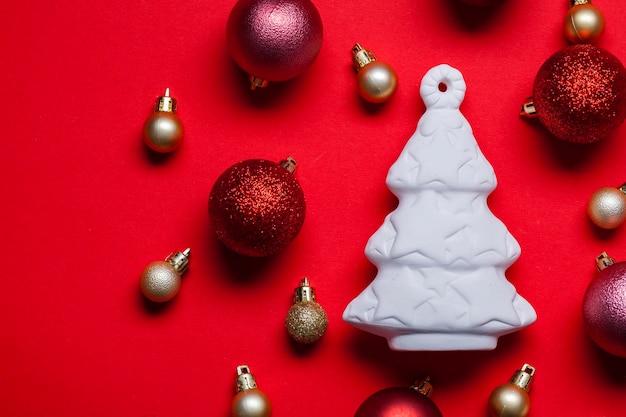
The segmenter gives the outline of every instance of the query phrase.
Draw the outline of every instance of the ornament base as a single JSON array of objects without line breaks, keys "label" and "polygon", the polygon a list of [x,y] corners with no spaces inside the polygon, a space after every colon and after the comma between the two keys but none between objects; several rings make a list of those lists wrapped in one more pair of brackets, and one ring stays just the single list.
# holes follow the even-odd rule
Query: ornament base
[{"label": "ornament base", "polygon": [[456,334],[444,333],[430,333],[426,334],[402,334],[388,338],[388,345],[392,350],[401,351],[410,351],[415,350],[415,346],[420,346],[420,350],[427,351],[446,351],[469,350],[494,350],[497,346],[498,337],[490,335],[480,335],[468,333],[464,334],[454,333]]},{"label": "ornament base", "polygon": [[389,348],[396,351],[455,351],[466,350],[481,351],[494,350],[497,346],[498,338],[505,333],[500,333],[496,335],[488,334],[479,334],[467,332],[456,333],[450,332],[436,332],[425,330],[423,332],[407,333],[401,333],[402,330],[407,330],[391,326],[373,326],[365,323],[348,321],[350,324],[359,329],[387,339]]}]

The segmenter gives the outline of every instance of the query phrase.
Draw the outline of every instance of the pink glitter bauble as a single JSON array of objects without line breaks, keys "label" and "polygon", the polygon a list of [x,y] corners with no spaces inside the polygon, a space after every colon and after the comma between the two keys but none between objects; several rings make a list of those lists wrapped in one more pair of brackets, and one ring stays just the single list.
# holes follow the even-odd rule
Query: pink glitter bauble
[{"label": "pink glitter bauble", "polygon": [[608,51],[589,44],[580,44],[564,48],[554,54],[541,66],[535,79],[533,91],[533,100],[537,115],[542,124],[557,138],[576,143],[590,143],[605,138],[626,119],[626,70],[620,61]]},{"label": "pink glitter bauble", "polygon": [[583,302],[583,320],[586,333],[602,349],[614,355],[626,358],[626,262],[618,262],[603,269],[591,282],[586,291]]},{"label": "pink glitter bauble", "polygon": [[285,81],[296,77],[305,71],[313,62],[320,51],[323,35],[322,21],[318,11],[310,0],[239,0],[232,10],[227,23],[227,47],[234,61],[251,76],[268,81]]}]

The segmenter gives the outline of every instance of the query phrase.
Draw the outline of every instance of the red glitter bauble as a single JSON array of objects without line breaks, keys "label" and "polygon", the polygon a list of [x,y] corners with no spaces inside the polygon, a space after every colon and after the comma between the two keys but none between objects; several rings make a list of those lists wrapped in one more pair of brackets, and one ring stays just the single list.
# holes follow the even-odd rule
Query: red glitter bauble
[{"label": "red glitter bauble", "polygon": [[442,414],[435,404],[425,395],[411,388],[388,388],[377,392],[366,399],[357,410],[354,417],[442,417]]},{"label": "red glitter bauble", "polygon": [[266,81],[282,81],[294,78],[304,72],[312,63],[320,51],[323,35],[322,21],[318,11],[310,0],[239,0],[232,10],[227,23],[227,47],[234,61],[245,71],[252,76]]},{"label": "red glitter bauble", "polygon": [[294,175],[284,166],[273,162],[260,159],[241,161],[227,169],[217,180],[210,193],[208,208],[213,228],[218,238],[225,246],[239,254],[258,257],[275,254],[290,243],[298,234],[304,222],[306,208],[304,194]]},{"label": "red glitter bauble", "polygon": [[541,66],[535,79],[533,91],[533,100],[537,115],[544,126],[554,135],[563,140],[576,143],[590,143],[605,138],[624,121],[626,114],[626,70],[620,61],[608,51],[589,44],[581,44],[567,47],[554,54]]},{"label": "red glitter bauble", "polygon": [[626,358],[626,262],[618,262],[603,269],[591,282],[586,291],[583,302],[583,320],[586,333],[602,349],[614,355]]}]

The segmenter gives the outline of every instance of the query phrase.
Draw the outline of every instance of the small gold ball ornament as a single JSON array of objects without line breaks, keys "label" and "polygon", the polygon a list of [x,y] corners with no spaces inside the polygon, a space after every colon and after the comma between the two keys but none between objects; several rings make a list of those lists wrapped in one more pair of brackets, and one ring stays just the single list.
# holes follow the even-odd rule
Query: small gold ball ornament
[{"label": "small gold ball ornament", "polygon": [[322,337],[326,330],[328,325],[328,319],[325,311],[315,300],[315,291],[309,284],[308,278],[304,277],[299,286],[295,290],[294,303],[288,311],[285,324],[289,335],[297,342],[305,344],[313,343],[317,341]]},{"label": "small gold ball ornament", "polygon": [[596,191],[591,197],[588,203],[587,212],[592,222],[597,226],[603,229],[613,229],[621,225],[626,219],[626,183],[619,188],[604,187]]},{"label": "small gold ball ornament", "polygon": [[176,100],[169,95],[169,88],[166,88],[164,95],[158,98],[155,104],[154,112],[148,118],[145,122],[143,128],[143,136],[145,144],[154,151],[161,153],[167,153],[176,150],[180,145],[182,141],[184,133],[183,125],[177,113]]},{"label": "small gold ball ornament", "polygon": [[595,6],[588,0],[573,0],[571,7],[565,17],[563,29],[566,37],[570,42],[575,44],[586,43],[595,43],[600,39],[604,32],[605,28],[605,18],[601,10]]},{"label": "small gold ball ornament", "polygon": [[246,365],[237,366],[237,393],[233,399],[232,404],[232,417],[270,417],[272,413],[272,405],[267,395],[262,391],[258,389],[254,376],[250,372],[250,368]]},{"label": "small gold ball ornament", "polygon": [[396,71],[389,65],[383,62],[378,61],[372,52],[364,49],[358,42],[352,49],[352,56],[353,64],[357,72],[357,86],[360,96],[365,100],[372,103],[382,103],[393,97],[398,85],[398,81]]},{"label": "small gold ball ornament", "polygon": [[141,275],[140,282],[140,288],[144,296],[151,301],[156,302],[167,302],[176,296],[181,286],[181,275],[187,270],[189,262],[190,248],[188,248],[182,252],[171,253],[164,261],[156,261],[151,263],[145,267]]},{"label": "small gold ball ornament", "polygon": [[509,382],[496,387],[492,392],[489,398],[488,403],[489,412],[491,417],[524,417],[528,415],[530,408],[530,400],[528,392],[532,378],[535,373],[535,368],[528,364],[524,364],[520,369],[515,372]]}]

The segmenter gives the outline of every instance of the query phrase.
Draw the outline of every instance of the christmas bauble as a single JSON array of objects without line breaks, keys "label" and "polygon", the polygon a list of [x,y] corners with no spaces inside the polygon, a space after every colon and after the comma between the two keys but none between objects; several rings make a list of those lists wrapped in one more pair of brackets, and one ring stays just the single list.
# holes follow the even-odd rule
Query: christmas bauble
[{"label": "christmas bauble", "polygon": [[140,288],[145,297],[151,301],[156,302],[165,302],[170,300],[176,296],[181,286],[181,275],[185,273],[188,267],[191,249],[187,248],[182,252],[171,253],[164,261],[158,261],[150,263],[143,271],[140,278]]},{"label": "christmas bauble", "polygon": [[219,177],[211,190],[208,207],[212,225],[218,239],[230,249],[240,254],[251,256],[266,256],[275,254],[289,244],[299,232],[303,224],[306,210],[304,194],[298,182],[292,172],[295,171],[295,161],[291,159],[277,163],[260,159],[241,161],[230,167]]},{"label": "christmas bauble", "polygon": [[295,290],[294,303],[289,310],[286,319],[285,324],[289,335],[297,342],[306,344],[315,342],[321,338],[325,332],[328,326],[328,319],[327,314],[323,308],[317,302],[315,296],[315,290],[309,284],[308,278],[304,277],[299,286]]},{"label": "christmas bauble", "polygon": [[314,61],[320,50],[323,37],[322,21],[318,11],[310,0],[239,0],[232,10],[227,23],[227,45],[234,62],[251,76],[252,88],[265,86],[268,81],[285,81],[296,77],[304,72]]},{"label": "christmas bauble", "polygon": [[528,392],[532,378],[535,373],[535,368],[528,364],[524,364],[521,369],[515,372],[508,383],[502,384],[495,388],[490,395],[488,402],[488,410],[491,417],[526,417],[530,410],[530,398]]},{"label": "christmas bauble", "polygon": [[613,263],[612,259],[604,253],[598,257],[598,267],[600,271],[588,286],[583,301],[583,320],[586,333],[602,349],[614,355],[626,358],[626,262]]},{"label": "christmas bauble", "polygon": [[574,4],[566,15],[564,21],[563,27],[566,38],[573,43],[595,43],[601,38],[605,30],[605,19],[601,10],[589,2],[586,3]]},{"label": "christmas bauble", "polygon": [[592,222],[597,226],[604,229],[613,229],[621,225],[626,219],[626,184],[619,188],[608,187],[604,187],[596,191],[591,197],[588,203],[587,212]]},{"label": "christmas bauble", "polygon": [[232,411],[232,417],[270,417],[272,414],[272,405],[268,396],[262,391],[258,389],[255,377],[250,372],[250,368],[246,365],[237,366],[237,392],[232,401],[231,409]]},{"label": "christmas bauble", "polygon": [[373,52],[365,49],[357,42],[352,49],[352,55],[353,65],[357,72],[357,88],[360,95],[364,100],[374,103],[383,103],[393,96],[398,86],[398,80],[396,71],[388,64],[377,60]]},{"label": "christmas bauble", "polygon": [[157,261],[149,264],[144,270],[140,278],[140,288],[145,297],[154,302],[165,302],[170,300],[176,296],[181,286],[181,275],[167,262],[161,261]]},{"label": "christmas bauble", "polygon": [[381,390],[368,397],[360,406],[357,410],[354,417],[443,417],[440,411],[433,401],[429,399],[427,395],[413,388],[394,387]]},{"label": "christmas bauble", "polygon": [[552,55],[540,68],[534,82],[533,99],[536,114],[543,125],[554,135],[563,140],[578,143],[590,143],[605,138],[624,121],[626,114],[626,70],[620,61],[608,51],[589,44],[583,44],[566,47]]},{"label": "christmas bauble", "polygon": [[164,95],[158,98],[155,104],[154,112],[148,118],[144,123],[143,132],[144,142],[149,148],[157,152],[164,153],[171,152],[177,149],[182,142],[184,134],[184,127],[177,113],[177,101],[169,95],[170,90],[167,87]]},{"label": "christmas bauble", "polygon": [[250,389],[237,393],[232,402],[232,417],[270,417],[272,412],[272,408],[270,400],[264,392],[257,389]]}]

